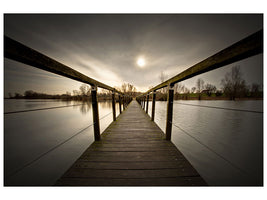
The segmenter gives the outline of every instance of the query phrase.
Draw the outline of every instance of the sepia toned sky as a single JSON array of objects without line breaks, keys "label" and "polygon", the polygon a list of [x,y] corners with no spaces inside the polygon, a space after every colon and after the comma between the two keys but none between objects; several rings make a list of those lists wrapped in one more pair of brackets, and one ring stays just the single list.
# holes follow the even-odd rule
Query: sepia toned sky
[{"label": "sepia toned sky", "polygon": [[[263,28],[263,19],[261,14],[141,14],[74,14],[70,15],[56,14],[22,14],[18,15],[10,14],[4,14],[4,34],[86,75],[111,86],[119,86],[124,82],[131,83],[140,91],[145,91],[150,87],[160,83],[159,77],[162,71],[170,78],[197,63],[234,43]],[[81,83],[4,58],[4,90],[5,94],[18,92],[22,94],[26,90],[30,89],[39,92],[43,92],[51,94],[60,94],[78,89]],[[263,58],[261,54],[188,80],[183,82],[188,88],[195,86],[196,79],[200,77],[207,83],[213,84],[220,88],[220,82],[226,72],[230,70],[232,66],[240,65],[245,80],[250,84],[255,82],[263,85]],[[138,58],[143,58],[146,64],[141,68],[137,63]]]}]

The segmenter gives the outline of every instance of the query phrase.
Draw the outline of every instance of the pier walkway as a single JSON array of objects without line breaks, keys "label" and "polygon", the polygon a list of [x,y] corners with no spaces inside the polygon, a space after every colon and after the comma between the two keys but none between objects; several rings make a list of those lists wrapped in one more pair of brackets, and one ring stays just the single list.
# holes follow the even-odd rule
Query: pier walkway
[{"label": "pier walkway", "polygon": [[60,186],[177,186],[206,185],[205,181],[202,179],[198,173],[175,146],[172,142],[164,139],[164,134],[161,130],[149,117],[134,99],[128,107],[103,133],[100,141],[94,141],[90,146],[63,176],[57,181],[56,185]]}]

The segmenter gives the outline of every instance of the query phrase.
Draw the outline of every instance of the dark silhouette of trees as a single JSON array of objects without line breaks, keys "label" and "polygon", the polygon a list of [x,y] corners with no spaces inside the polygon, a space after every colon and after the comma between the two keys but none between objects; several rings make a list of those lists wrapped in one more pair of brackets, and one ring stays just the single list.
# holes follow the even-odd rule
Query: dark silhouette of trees
[{"label": "dark silhouette of trees", "polygon": [[213,94],[211,93],[215,93],[217,88],[215,88],[217,87],[211,84],[207,83],[205,86],[206,93],[209,97],[210,96]]},{"label": "dark silhouette of trees", "polygon": [[192,87],[191,89],[191,93],[195,93],[196,89],[196,87]]},{"label": "dark silhouette of trees", "polygon": [[198,80],[197,78],[196,86],[198,95],[198,99],[201,100],[201,93],[204,88],[204,80],[200,78]]},{"label": "dark silhouette of trees", "polygon": [[129,83],[123,83],[119,89],[118,87],[116,88],[119,92],[120,91],[124,93],[133,97],[136,97],[137,95],[137,91],[134,85],[133,85]]},{"label": "dark silhouette of trees", "polygon": [[240,97],[244,97],[248,93],[248,89],[246,85],[245,80],[242,79],[242,74],[240,68],[240,66],[234,66],[233,68],[232,66],[231,72],[227,72],[225,75],[225,77],[221,80],[221,84],[223,87],[223,91],[226,96],[230,97],[231,100],[235,100],[235,98]]},{"label": "dark silhouette of trees", "polygon": [[260,84],[254,83],[252,83],[250,93],[251,93],[251,97],[262,97],[262,93]]},{"label": "dark silhouette of trees", "polygon": [[86,96],[87,97],[91,95],[91,87],[90,87],[86,84],[82,84],[79,89],[80,89],[80,93],[82,96]]}]

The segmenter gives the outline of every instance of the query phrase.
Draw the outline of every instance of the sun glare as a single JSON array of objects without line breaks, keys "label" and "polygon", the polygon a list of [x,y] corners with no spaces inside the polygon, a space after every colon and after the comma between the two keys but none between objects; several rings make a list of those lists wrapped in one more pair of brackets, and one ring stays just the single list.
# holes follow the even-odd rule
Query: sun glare
[{"label": "sun glare", "polygon": [[137,65],[140,67],[144,67],[145,65],[146,64],[144,59],[143,58],[139,58],[137,61]]}]

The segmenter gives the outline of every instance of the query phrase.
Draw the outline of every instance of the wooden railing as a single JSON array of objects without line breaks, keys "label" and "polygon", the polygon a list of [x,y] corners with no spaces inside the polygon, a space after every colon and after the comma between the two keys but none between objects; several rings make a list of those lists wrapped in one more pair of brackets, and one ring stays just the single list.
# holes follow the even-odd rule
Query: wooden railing
[{"label": "wooden railing", "polygon": [[98,87],[112,91],[112,103],[113,121],[117,120],[116,119],[116,115],[115,102],[116,104],[115,94],[117,93],[119,97],[119,108],[120,114],[122,111],[121,106],[123,106],[123,111],[131,101],[132,97],[121,92],[112,87],[100,82],[85,75],[57,61],[43,54],[20,43],[4,35],[4,55],[6,58],[14,60],[37,68],[72,79],[81,82],[91,85],[92,107],[93,118],[94,130],[94,137],[96,141],[100,140],[100,136],[99,115],[98,111],[97,90]]},{"label": "wooden railing", "polygon": [[261,30],[249,36],[230,46],[208,58],[198,63],[184,71],[162,83],[161,83],[154,87],[150,89],[141,95],[136,98],[139,103],[144,110],[148,113],[149,97],[151,93],[153,94],[152,99],[152,109],[151,120],[154,121],[155,111],[155,107],[156,91],[164,87],[168,87],[167,102],[166,134],[166,140],[171,140],[172,121],[173,111],[173,98],[174,90],[173,88],[174,84],[207,72],[227,65],[247,58],[258,54],[263,53],[263,30]]}]

